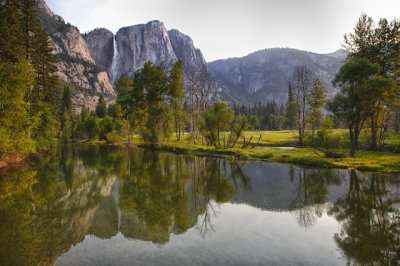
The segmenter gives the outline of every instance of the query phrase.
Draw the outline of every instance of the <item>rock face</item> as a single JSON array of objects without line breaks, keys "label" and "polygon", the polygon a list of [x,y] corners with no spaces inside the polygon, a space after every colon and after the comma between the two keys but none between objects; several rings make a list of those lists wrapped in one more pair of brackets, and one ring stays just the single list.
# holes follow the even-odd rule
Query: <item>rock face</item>
[{"label": "rock face", "polygon": [[92,31],[84,35],[84,37],[91,55],[95,61],[97,65],[98,65],[102,68],[107,70],[111,68],[113,57],[113,42],[114,34],[108,30],[103,28],[99,28]]},{"label": "rock face", "polygon": [[114,89],[109,81],[107,73],[102,67],[98,66],[93,58],[85,40],[82,36],[77,28],[69,24],[66,24],[62,18],[54,14],[47,6],[45,2],[42,0],[38,2],[40,12],[40,17],[50,37],[54,53],[58,59],[57,68],[58,66],[58,75],[62,81],[75,87],[75,92],[73,95],[74,111],[79,112],[84,107],[94,110],[100,95],[104,95],[107,102],[114,101],[116,96]]},{"label": "rock face", "polygon": [[198,70],[207,66],[201,51],[195,47],[191,38],[176,30],[167,31],[161,21],[152,21],[144,24],[121,28],[114,37],[115,42],[114,44],[112,33],[104,29],[96,29],[85,36],[90,51],[97,64],[107,69],[110,79],[114,81],[118,79],[121,75],[131,75],[137,70],[143,67],[145,62],[150,61],[156,64],[163,63],[168,68],[179,59],[184,60],[184,68],[186,73],[191,69]]},{"label": "rock face", "polygon": [[162,22],[157,21],[151,21],[150,23],[121,28],[116,35],[116,41],[118,52],[116,71],[116,78],[120,77],[123,74],[132,74],[137,70],[143,67],[145,62],[150,61],[156,64],[163,63],[168,67],[177,60],[176,56],[167,32]]},{"label": "rock face", "polygon": [[223,60],[218,60],[208,64],[209,69],[216,81],[223,98],[232,102],[252,104],[270,100],[274,100],[280,103],[285,103],[287,99],[287,90],[288,84],[293,74],[294,69],[298,66],[304,65],[310,67],[315,77],[320,79],[324,84],[327,91],[327,96],[332,97],[337,91],[332,85],[332,80],[344,62],[346,54],[341,51],[326,55],[307,52],[293,49],[281,48],[273,48],[260,51],[250,54],[242,58],[234,58]]},{"label": "rock face", "polygon": [[191,69],[200,69],[206,66],[205,60],[200,50],[195,47],[191,38],[188,36],[182,33],[177,30],[173,29],[168,32],[169,37],[176,56],[179,59],[183,60],[185,64],[185,72],[187,72]]}]

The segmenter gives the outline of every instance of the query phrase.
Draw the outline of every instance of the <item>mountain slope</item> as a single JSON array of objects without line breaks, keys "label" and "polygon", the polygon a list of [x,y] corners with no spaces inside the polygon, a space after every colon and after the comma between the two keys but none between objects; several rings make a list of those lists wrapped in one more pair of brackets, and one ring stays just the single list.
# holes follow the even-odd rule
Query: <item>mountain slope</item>
[{"label": "mountain slope", "polygon": [[109,102],[114,100],[116,96],[115,92],[108,78],[107,72],[96,64],[87,46],[86,42],[79,32],[78,28],[66,23],[60,16],[56,15],[49,9],[44,0],[39,0],[38,4],[40,12],[40,17],[44,26],[50,37],[51,42],[53,46],[53,51],[58,59],[57,65],[59,78],[66,83],[72,85],[75,89],[73,95],[73,99],[75,112],[79,112],[82,107],[87,107],[93,110],[96,105],[100,95],[104,95],[106,100]]},{"label": "mountain slope", "polygon": [[[287,99],[287,87],[296,66],[306,65],[310,67],[315,77],[321,79],[327,90],[328,97],[332,97],[337,91],[332,85],[332,80],[342,65],[345,58],[345,53],[340,51],[330,54],[325,55],[285,48],[274,48],[259,51],[248,55],[242,58],[233,58],[215,61],[208,64],[209,70],[214,78],[218,87],[220,87],[222,97],[230,101],[241,103],[253,103],[264,102],[270,100],[274,100],[280,103],[285,103]],[[232,98],[233,94],[238,96]]]}]

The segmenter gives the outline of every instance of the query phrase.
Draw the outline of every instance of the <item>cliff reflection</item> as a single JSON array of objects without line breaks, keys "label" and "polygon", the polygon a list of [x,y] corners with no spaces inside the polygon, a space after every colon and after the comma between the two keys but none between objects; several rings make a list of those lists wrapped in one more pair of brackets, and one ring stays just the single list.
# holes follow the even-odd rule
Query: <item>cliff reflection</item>
[{"label": "cliff reflection", "polygon": [[61,147],[54,156],[39,158],[16,171],[0,172],[0,265],[52,265],[58,257],[70,250],[72,246],[82,242],[88,234],[103,239],[109,239],[119,234],[130,239],[138,239],[160,244],[168,243],[172,234],[182,234],[194,227],[203,238],[214,232],[213,219],[220,214],[213,208],[219,203],[247,204],[260,210],[268,210],[272,216],[276,211],[290,212],[295,218],[295,226],[312,227],[325,212],[340,222],[340,232],[333,237],[348,261],[369,264],[398,264],[400,251],[399,178],[389,178],[385,176],[360,174],[353,171],[303,169],[298,167],[260,162],[243,162],[217,158],[186,156],[135,148],[66,145]]},{"label": "cliff reflection", "polygon": [[181,156],[139,149],[133,149],[105,147],[91,147],[63,146],[55,156],[38,159],[18,170],[0,173],[0,265],[50,265],[73,245],[82,242],[87,233],[103,238],[109,238],[120,232],[126,237],[152,241],[156,243],[164,243],[168,241],[171,233],[179,234],[194,226],[201,215],[209,211],[210,201],[223,202],[229,201],[234,195],[234,186],[221,171],[222,161],[217,159]]}]

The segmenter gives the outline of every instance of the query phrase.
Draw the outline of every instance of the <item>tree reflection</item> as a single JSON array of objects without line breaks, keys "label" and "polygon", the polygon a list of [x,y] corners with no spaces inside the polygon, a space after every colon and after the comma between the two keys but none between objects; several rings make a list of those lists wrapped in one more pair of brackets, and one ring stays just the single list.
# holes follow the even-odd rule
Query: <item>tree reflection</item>
[{"label": "tree reflection", "polygon": [[400,262],[400,214],[399,210],[394,208],[394,204],[399,204],[400,200],[399,192],[393,189],[394,185],[390,183],[388,177],[372,174],[361,178],[354,169],[350,173],[349,189],[345,196],[336,202],[330,211],[341,224],[340,232],[334,236],[338,246],[351,263],[390,265],[398,265]]},{"label": "tree reflection", "polygon": [[[292,203],[292,208],[294,208],[298,223],[304,227],[309,227],[314,225],[317,220],[317,218],[322,216],[324,208],[322,204],[327,203],[328,187],[332,185],[337,185],[341,184],[342,180],[340,173],[328,170],[307,169],[303,168],[297,170],[297,181],[298,185],[295,197]],[[293,183],[296,173],[292,167],[289,171],[289,175]]]},{"label": "tree reflection", "polygon": [[168,241],[171,233],[182,233],[196,224],[200,215],[202,220],[200,228],[201,234],[205,235],[205,232],[212,228],[211,219],[213,213],[211,201],[226,202],[232,198],[235,192],[234,187],[222,169],[224,165],[224,160],[214,158],[182,156],[156,152],[149,150],[139,150],[130,158],[131,174],[121,178],[121,187],[119,192],[120,200],[120,207],[122,212],[121,231],[127,237],[149,240],[158,243],[164,243]]}]

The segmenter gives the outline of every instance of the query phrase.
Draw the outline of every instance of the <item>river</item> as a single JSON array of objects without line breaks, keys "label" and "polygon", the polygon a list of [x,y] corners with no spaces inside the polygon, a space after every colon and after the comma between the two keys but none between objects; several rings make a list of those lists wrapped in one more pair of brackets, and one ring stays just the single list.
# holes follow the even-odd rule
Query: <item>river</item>
[{"label": "river", "polygon": [[0,171],[0,265],[326,265],[367,264],[396,265],[400,263],[400,174],[364,173],[353,170],[335,170],[313,169],[284,164],[182,155],[137,148],[79,145],[61,145],[53,155],[34,159],[17,170]]}]

